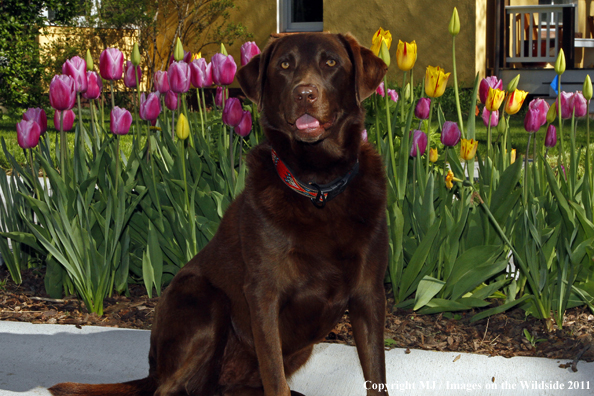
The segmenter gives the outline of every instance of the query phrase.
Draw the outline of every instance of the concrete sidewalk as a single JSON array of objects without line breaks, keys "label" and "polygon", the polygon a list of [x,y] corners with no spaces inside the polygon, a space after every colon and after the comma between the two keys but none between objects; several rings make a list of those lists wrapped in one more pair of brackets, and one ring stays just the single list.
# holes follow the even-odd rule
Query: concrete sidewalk
[{"label": "concrete sidewalk", "polygon": [[[58,325],[38,325],[26,323],[0,321],[0,395],[50,395],[45,388],[59,382],[70,381],[94,383],[120,382],[145,377],[148,371],[149,331],[86,326],[79,329],[74,326]],[[578,372],[559,368],[560,364],[568,362],[550,359],[517,357],[510,359],[480,355],[412,350],[407,355],[404,349],[394,349],[386,353],[389,394],[423,395],[594,395],[594,363],[578,362]],[[290,383],[292,388],[309,396],[337,395],[342,396],[366,395],[365,384],[354,347],[334,344],[319,344],[307,365],[294,376]]]}]

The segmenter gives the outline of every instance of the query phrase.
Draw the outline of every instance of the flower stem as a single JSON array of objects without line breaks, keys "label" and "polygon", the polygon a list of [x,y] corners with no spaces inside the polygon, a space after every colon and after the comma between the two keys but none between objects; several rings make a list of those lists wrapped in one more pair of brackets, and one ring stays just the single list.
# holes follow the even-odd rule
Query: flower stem
[{"label": "flower stem", "polygon": [[[135,111],[136,115],[135,119],[136,129],[136,149],[138,150],[140,146],[140,141],[141,133],[139,125],[139,115],[137,111]],[[138,102],[138,106],[140,107],[141,99],[140,88],[139,84],[138,71],[136,66],[133,66],[135,78],[136,85],[136,89]]]},{"label": "flower stem", "polygon": [[374,94],[373,97],[374,97],[375,117],[376,140],[376,148],[381,158],[381,135],[379,125],[379,110],[377,98],[378,94]]},{"label": "flower stem", "polygon": [[426,169],[429,169],[429,159],[430,155],[429,155],[431,147],[431,129],[432,115],[436,98],[431,98],[430,109],[427,126],[427,138],[426,157]]},{"label": "flower stem", "polygon": [[186,93],[182,93],[181,98],[182,106],[184,114],[188,120],[188,125],[190,126],[190,130],[189,137],[190,145],[193,149],[195,147],[194,144],[194,139],[192,134],[191,125],[190,121],[188,117],[187,104],[185,98]]},{"label": "flower stem", "polygon": [[395,156],[392,128],[391,125],[391,117],[389,107],[389,96],[387,91],[388,87],[387,83],[387,79],[384,75],[384,89],[385,95],[384,95],[386,111],[387,129],[389,140],[390,159],[392,168],[393,176],[396,179],[397,172]]},{"label": "flower stem", "polygon": [[205,137],[204,124],[205,121],[204,120],[203,114],[200,97],[199,89],[197,89],[196,92],[197,99],[197,103],[200,115],[201,123],[202,135],[203,139]]},{"label": "flower stem", "polygon": [[60,110],[60,171],[62,175],[64,182],[66,179],[66,168],[65,164],[66,146],[67,148],[66,139],[66,135],[63,128],[63,122],[64,112]]},{"label": "flower stem", "polygon": [[35,174],[35,170],[32,155],[32,149],[29,149],[28,152],[32,176],[32,181],[35,193],[36,194],[38,199],[41,199],[41,196],[38,190],[37,185],[38,179]]},{"label": "flower stem", "polygon": [[187,181],[186,168],[185,147],[185,141],[180,139],[179,143],[181,147],[181,151],[182,157],[181,155],[184,185],[185,198],[186,204],[186,210],[189,212],[190,207],[188,193]]},{"label": "flower stem", "polygon": [[115,191],[117,197],[118,184],[119,180],[120,157],[120,135],[116,135],[116,163],[115,184]]},{"label": "flower stem", "polygon": [[112,105],[112,111],[115,106],[114,92],[113,85],[113,80],[110,80],[111,99]]},{"label": "flower stem", "polygon": [[524,205],[526,208],[527,204],[528,196],[527,197],[528,191],[528,168],[527,163],[532,135],[530,132],[527,145],[526,154],[524,161]]},{"label": "flower stem", "polygon": [[459,121],[459,125],[463,138],[466,138],[466,135],[464,129],[460,103],[457,76],[456,58],[455,41],[456,36],[452,36],[452,50],[453,68],[454,84],[456,103],[458,117]]},{"label": "flower stem", "polygon": [[562,110],[561,107],[561,79],[559,75],[558,82],[558,88],[557,107],[559,124],[560,146],[561,151],[559,157],[561,163],[564,167],[565,161],[563,130]]}]

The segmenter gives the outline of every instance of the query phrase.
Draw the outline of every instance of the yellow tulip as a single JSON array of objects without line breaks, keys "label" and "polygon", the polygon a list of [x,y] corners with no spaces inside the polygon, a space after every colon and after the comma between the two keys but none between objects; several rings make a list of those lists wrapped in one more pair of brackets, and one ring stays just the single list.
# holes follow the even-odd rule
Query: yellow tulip
[{"label": "yellow tulip", "polygon": [[398,46],[396,52],[397,64],[399,68],[403,71],[407,71],[411,70],[414,66],[417,59],[417,46],[414,40],[410,43],[406,43],[399,40]]},{"label": "yellow tulip", "polygon": [[431,148],[430,151],[430,156],[429,158],[430,162],[435,163],[438,159],[438,152],[437,148]]},{"label": "yellow tulip", "polygon": [[516,89],[510,93],[506,100],[505,107],[505,112],[511,115],[516,114],[520,109],[523,104],[525,99],[528,94],[528,92]]},{"label": "yellow tulip", "polygon": [[194,60],[202,58],[201,53],[201,52],[198,53],[193,55],[191,60],[194,61]]},{"label": "yellow tulip", "polygon": [[447,83],[447,81],[451,73],[444,73],[444,69],[437,67],[428,66],[426,70],[425,87],[425,92],[429,97],[436,98],[442,96],[445,90]]},{"label": "yellow tulip", "polygon": [[448,172],[446,176],[445,181],[446,188],[451,189],[453,186],[452,180],[454,179],[454,175],[452,171],[450,170],[448,170]]},{"label": "yellow tulip", "polygon": [[384,30],[380,27],[378,31],[374,35],[372,39],[372,45],[370,49],[378,57],[380,52],[382,42],[386,42],[387,49],[391,49],[390,48],[392,42],[392,38],[391,34],[388,30]]},{"label": "yellow tulip", "polygon": [[490,86],[487,100],[484,106],[490,111],[498,111],[505,97],[505,91],[498,89],[494,89]]},{"label": "yellow tulip", "polygon": [[478,145],[478,141],[477,141],[473,139],[461,139],[461,143],[460,156],[461,156],[463,160],[470,160],[474,158]]},{"label": "yellow tulip", "polygon": [[512,149],[511,154],[511,158],[510,163],[513,164],[515,162],[516,158],[516,154],[517,150],[516,149]]},{"label": "yellow tulip", "polygon": [[176,135],[179,139],[184,140],[188,138],[190,130],[189,123],[187,119],[183,114],[184,113],[180,113],[177,123],[176,128]]}]

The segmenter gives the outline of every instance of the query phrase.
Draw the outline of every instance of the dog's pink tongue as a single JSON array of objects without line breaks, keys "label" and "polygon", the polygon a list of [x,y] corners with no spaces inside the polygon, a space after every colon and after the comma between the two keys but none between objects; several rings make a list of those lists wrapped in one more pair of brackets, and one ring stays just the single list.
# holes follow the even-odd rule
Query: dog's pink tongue
[{"label": "dog's pink tongue", "polygon": [[301,130],[311,128],[318,128],[320,125],[318,120],[308,114],[304,114],[304,115],[297,119],[296,121],[296,125],[299,130]]}]

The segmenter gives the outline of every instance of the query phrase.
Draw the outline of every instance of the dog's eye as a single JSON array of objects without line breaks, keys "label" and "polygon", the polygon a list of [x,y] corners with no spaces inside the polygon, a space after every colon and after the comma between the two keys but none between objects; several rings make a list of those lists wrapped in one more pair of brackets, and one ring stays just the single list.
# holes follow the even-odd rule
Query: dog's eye
[{"label": "dog's eye", "polygon": [[288,69],[290,66],[289,62],[285,61],[281,63],[281,67],[284,69]]},{"label": "dog's eye", "polygon": [[330,67],[334,67],[336,65],[336,61],[332,59],[330,59],[326,61],[326,65]]}]

